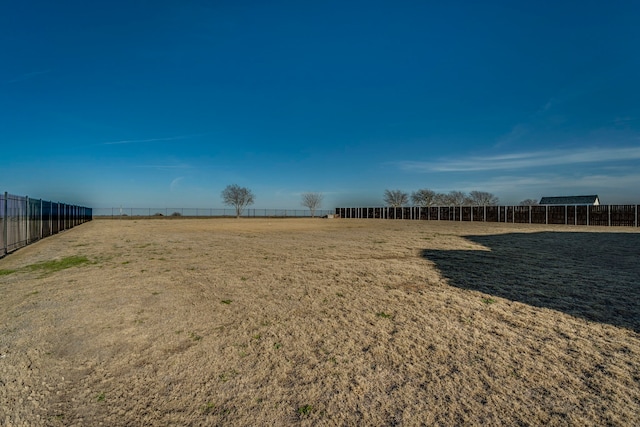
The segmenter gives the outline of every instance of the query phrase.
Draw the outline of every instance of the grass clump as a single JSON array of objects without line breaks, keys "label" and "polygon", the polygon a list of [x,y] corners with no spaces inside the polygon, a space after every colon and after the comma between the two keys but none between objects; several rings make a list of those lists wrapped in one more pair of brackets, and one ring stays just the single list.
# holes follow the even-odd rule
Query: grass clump
[{"label": "grass clump", "polygon": [[204,414],[208,414],[213,412],[215,410],[216,406],[215,404],[211,402],[207,402],[206,405],[203,406],[202,410]]},{"label": "grass clump", "polygon": [[3,276],[11,274],[16,272],[16,270],[6,269],[0,269],[0,276]]},{"label": "grass clump", "polygon": [[386,312],[380,312],[376,314],[378,317],[385,318],[392,318],[393,316],[393,315],[385,313]]},{"label": "grass clump", "polygon": [[491,298],[482,298],[482,302],[488,305],[498,302],[495,299]]},{"label": "grass clump", "polygon": [[307,416],[308,415],[314,410],[314,407],[311,405],[307,404],[307,405],[300,406],[297,411],[299,415],[303,416]]},{"label": "grass clump", "polygon": [[59,271],[73,267],[78,266],[89,263],[89,258],[82,256],[69,256],[71,257],[66,257],[59,260],[44,261],[26,266],[25,269],[31,271],[42,271],[46,273],[50,273]]}]

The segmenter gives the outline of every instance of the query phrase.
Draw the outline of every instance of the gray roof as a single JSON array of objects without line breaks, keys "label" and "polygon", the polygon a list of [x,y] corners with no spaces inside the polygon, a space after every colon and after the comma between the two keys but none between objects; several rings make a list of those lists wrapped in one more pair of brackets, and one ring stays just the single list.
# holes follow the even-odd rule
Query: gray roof
[{"label": "gray roof", "polygon": [[542,197],[539,204],[542,205],[593,205],[598,199],[598,195],[587,195],[585,196],[572,196],[550,197]]}]

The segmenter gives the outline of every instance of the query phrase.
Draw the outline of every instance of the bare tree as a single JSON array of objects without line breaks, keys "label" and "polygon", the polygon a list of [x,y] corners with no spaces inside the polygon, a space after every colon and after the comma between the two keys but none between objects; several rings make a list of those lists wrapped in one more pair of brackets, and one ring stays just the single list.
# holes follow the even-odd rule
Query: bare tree
[{"label": "bare tree", "polygon": [[252,192],[248,188],[242,187],[235,184],[231,185],[228,185],[221,193],[223,201],[226,205],[233,206],[236,211],[236,217],[239,218],[241,214],[245,207],[254,203],[254,196]]},{"label": "bare tree", "polygon": [[492,194],[493,193],[478,191],[470,191],[468,199],[471,205],[480,206],[494,206],[499,204],[499,198]]},{"label": "bare tree", "polygon": [[302,206],[309,208],[311,213],[311,217],[314,218],[316,209],[320,208],[324,197],[322,193],[314,192],[302,193]]},{"label": "bare tree", "polygon": [[423,207],[427,207],[435,205],[437,200],[437,196],[435,192],[429,189],[420,189],[411,194],[411,199],[413,204],[419,206]]},{"label": "bare tree", "polygon": [[388,206],[395,207],[399,207],[403,206],[407,204],[409,200],[408,194],[400,190],[385,190],[384,195],[384,201]]},{"label": "bare tree", "polygon": [[467,195],[460,191],[452,191],[447,194],[443,196],[447,204],[451,206],[461,206],[465,205],[468,200]]},{"label": "bare tree", "polygon": [[539,202],[535,199],[524,199],[526,200],[522,200],[519,204],[521,206],[535,206],[539,204]]},{"label": "bare tree", "polygon": [[448,198],[447,194],[441,193],[436,193],[434,200],[435,207],[436,206],[444,206],[448,204]]}]

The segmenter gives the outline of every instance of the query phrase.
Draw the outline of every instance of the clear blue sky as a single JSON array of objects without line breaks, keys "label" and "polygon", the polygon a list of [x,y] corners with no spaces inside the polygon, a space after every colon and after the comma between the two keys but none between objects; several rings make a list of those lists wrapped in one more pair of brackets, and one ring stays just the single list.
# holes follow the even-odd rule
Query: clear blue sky
[{"label": "clear blue sky", "polygon": [[640,1],[386,1],[199,1],[5,1],[0,18],[0,191],[97,207],[222,207],[220,191],[232,182],[252,189],[256,195],[255,208],[300,208],[300,192],[325,192],[325,206],[381,205],[384,189],[493,192],[504,204],[544,196],[598,194],[603,203],[640,203]]}]

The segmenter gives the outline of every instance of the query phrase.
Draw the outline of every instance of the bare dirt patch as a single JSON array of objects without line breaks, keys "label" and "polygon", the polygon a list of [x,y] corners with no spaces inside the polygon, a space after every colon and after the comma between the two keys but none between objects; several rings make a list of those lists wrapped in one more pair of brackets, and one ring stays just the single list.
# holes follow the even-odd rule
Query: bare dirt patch
[{"label": "bare dirt patch", "polygon": [[560,227],[496,224],[373,220],[178,219],[174,220],[101,220],[88,223],[18,251],[0,261],[0,424],[5,425],[368,425],[640,425],[640,309],[638,305],[640,233],[631,229]]}]

